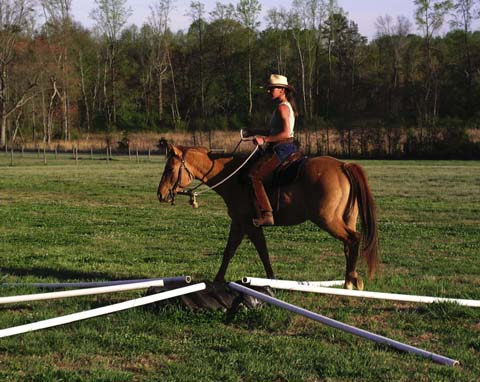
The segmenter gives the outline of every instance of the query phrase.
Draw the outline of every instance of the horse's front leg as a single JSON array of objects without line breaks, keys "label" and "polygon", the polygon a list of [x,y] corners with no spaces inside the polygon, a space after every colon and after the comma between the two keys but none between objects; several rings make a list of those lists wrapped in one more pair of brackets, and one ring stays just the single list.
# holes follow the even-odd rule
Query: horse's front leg
[{"label": "horse's front leg", "polygon": [[246,233],[247,235],[254,245],[259,255],[264,267],[266,274],[267,278],[274,279],[274,273],[270,261],[264,233],[263,228],[255,227],[252,225],[248,225],[246,228]]},{"label": "horse's front leg", "polygon": [[230,261],[234,255],[238,247],[242,241],[245,233],[242,224],[237,222],[232,221],[230,228],[229,236],[227,245],[224,251],[223,256],[222,263],[219,270],[216,275],[214,281],[217,282],[225,282],[225,275]]}]

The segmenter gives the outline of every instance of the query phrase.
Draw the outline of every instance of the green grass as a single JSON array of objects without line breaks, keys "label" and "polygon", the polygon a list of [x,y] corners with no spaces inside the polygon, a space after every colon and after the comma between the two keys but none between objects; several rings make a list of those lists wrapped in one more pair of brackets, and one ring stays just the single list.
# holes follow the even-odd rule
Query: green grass
[{"label": "green grass", "polygon": [[[428,305],[355,299],[277,291],[277,297],[327,316],[421,348],[460,360],[461,367],[450,368],[364,340],[273,307],[241,312],[231,319],[221,312],[194,313],[169,307],[158,310],[139,308],[46,330],[0,339],[0,380],[7,381],[359,381],[477,381],[480,374],[480,310],[447,304]],[[87,155],[77,163],[68,156],[49,157],[46,165],[34,153],[15,158],[14,166],[10,166],[10,156],[2,153],[0,157],[0,277],[2,282],[41,282],[160,277],[190,274],[198,281],[212,279],[218,268],[228,232],[229,221],[220,198],[212,192],[201,196],[199,210],[192,210],[186,199],[179,198],[176,206],[158,204],[155,191],[164,165],[160,157],[138,162],[120,156],[108,163],[98,156],[91,161]],[[382,261],[382,272],[372,281],[366,280],[366,290],[448,297],[480,299],[480,166],[478,162],[365,161],[361,163],[367,171],[378,206]],[[345,265],[341,244],[307,222],[297,227],[267,229],[267,238],[277,278],[302,280],[325,280],[342,278]],[[141,296],[142,291],[108,295],[16,304],[0,307],[0,327],[5,328],[106,305]],[[244,241],[232,261],[227,277],[235,281],[246,275],[264,277],[263,268],[250,242]],[[0,288],[1,295],[32,293],[31,287]],[[360,272],[364,276],[367,270],[361,265]]]}]

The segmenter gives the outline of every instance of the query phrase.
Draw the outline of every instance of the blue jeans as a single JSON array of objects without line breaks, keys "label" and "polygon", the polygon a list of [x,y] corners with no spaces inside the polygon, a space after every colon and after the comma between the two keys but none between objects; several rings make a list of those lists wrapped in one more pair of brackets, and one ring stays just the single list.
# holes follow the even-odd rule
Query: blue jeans
[{"label": "blue jeans", "polygon": [[293,153],[297,151],[298,151],[297,145],[296,144],[292,142],[293,143],[281,143],[276,145],[272,148],[281,163],[282,162]]}]

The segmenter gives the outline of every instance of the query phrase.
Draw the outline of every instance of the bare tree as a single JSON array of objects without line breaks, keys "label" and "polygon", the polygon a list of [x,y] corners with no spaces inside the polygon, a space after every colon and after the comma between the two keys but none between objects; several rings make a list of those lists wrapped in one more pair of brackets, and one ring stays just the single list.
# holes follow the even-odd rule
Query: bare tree
[{"label": "bare tree", "polygon": [[179,111],[178,102],[174,71],[171,58],[170,39],[168,35],[170,13],[173,7],[172,0],[158,0],[151,8],[151,14],[149,18],[149,24],[153,32],[153,43],[150,61],[156,79],[157,89],[157,104],[159,120],[163,119],[164,102],[164,83],[167,79],[169,74],[171,79],[172,87],[172,104],[173,120],[177,122],[181,119]]},{"label": "bare tree", "polygon": [[201,114],[204,119],[206,115],[205,110],[205,84],[204,61],[204,37],[205,21],[204,17],[205,11],[205,5],[199,1],[192,1],[190,5],[190,11],[188,15],[191,17],[192,23],[196,28],[198,33],[199,59],[200,92]]},{"label": "bare tree", "polygon": [[327,112],[327,116],[329,116],[332,102],[334,97],[335,77],[334,66],[333,51],[337,42],[340,31],[336,21],[339,18],[335,15],[343,15],[343,11],[337,4],[337,0],[329,0],[327,4],[328,8],[327,14],[327,18],[322,28],[323,39],[326,46],[328,62],[328,68],[329,81],[327,93],[327,104],[326,108]]},{"label": "bare tree", "polygon": [[292,33],[297,47],[301,68],[302,88],[304,108],[305,115],[311,119],[314,112],[314,76],[318,67],[317,62],[322,48],[321,29],[329,14],[331,8],[336,6],[336,1],[328,0],[293,0],[293,7],[290,18],[291,20]]},{"label": "bare tree", "polygon": [[450,23],[453,28],[457,28],[463,30],[463,41],[464,47],[463,51],[464,55],[464,68],[466,88],[466,106],[465,104],[466,113],[469,117],[473,111],[472,93],[473,91],[473,76],[474,76],[472,63],[470,37],[473,20],[476,18],[475,7],[477,3],[477,0],[453,0],[453,18]]},{"label": "bare tree", "polygon": [[276,45],[275,49],[276,53],[276,69],[278,73],[287,73],[287,62],[286,51],[287,49],[286,38],[284,38],[284,33],[286,29],[288,14],[286,10],[282,8],[278,9],[274,8],[268,10],[266,19],[268,27],[272,29],[275,33],[276,37]]},{"label": "bare tree", "polygon": [[25,89],[17,98],[15,102],[11,103],[10,92],[11,85],[9,75],[10,68],[14,64],[15,56],[15,45],[23,31],[27,29],[32,22],[34,11],[34,0],[0,0],[0,121],[1,125],[0,138],[0,145],[5,147],[7,140],[8,117],[14,112],[22,107],[32,98],[31,91],[35,84],[35,80],[31,79],[28,86]]},{"label": "bare tree", "polygon": [[[53,36],[48,36],[58,39],[60,47],[56,60],[62,74],[61,91],[57,90],[62,104],[62,120],[64,141],[70,140],[69,121],[70,105],[69,96],[69,79],[67,71],[68,66],[69,48],[70,44],[69,40],[71,29],[71,8],[72,0],[41,0],[41,4],[44,11],[45,18],[53,32]],[[50,40],[51,44],[56,43]]]},{"label": "bare tree", "polygon": [[[104,73],[104,93],[109,126],[116,125],[117,121],[116,98],[116,63],[118,43],[120,34],[132,12],[131,9],[126,7],[126,0],[95,0],[97,7],[91,11],[91,16],[96,22],[97,26],[103,33],[107,43],[107,52],[105,60]],[[108,89],[106,81],[108,76],[110,77],[110,89]]]},{"label": "bare tree", "polygon": [[396,22],[391,16],[387,15],[383,17],[378,17],[375,24],[377,32],[377,38],[383,38],[387,43],[387,50],[386,54],[391,61],[391,86],[393,90],[397,89],[400,85],[400,72],[402,68],[402,62],[405,56],[405,50],[408,43],[407,41],[407,37],[411,30],[411,22],[406,17],[402,16],[397,17]]},{"label": "bare tree", "polygon": [[216,73],[210,84],[210,89],[217,88],[210,92],[207,102],[214,114],[220,114],[225,117],[232,114],[232,106],[235,102],[235,98],[237,93],[236,85],[232,84],[232,70],[236,62],[230,58],[237,52],[241,43],[236,37],[241,34],[241,26],[236,17],[234,5],[230,3],[224,4],[217,2],[214,8],[210,13],[209,23],[208,44],[211,48],[209,52],[208,60],[211,73]]},{"label": "bare tree", "polygon": [[306,73],[305,54],[303,46],[301,39],[302,38],[303,20],[300,14],[296,10],[292,10],[289,14],[288,23],[289,30],[290,30],[294,40],[298,55],[299,61],[301,81],[301,88],[303,111],[305,115],[308,115],[307,104],[306,77]]},{"label": "bare tree", "polygon": [[247,30],[248,56],[248,83],[249,105],[248,114],[251,115],[253,107],[252,88],[252,50],[255,34],[260,24],[258,17],[261,11],[261,5],[258,0],[240,0],[236,7],[237,15],[238,19]]},{"label": "bare tree", "polygon": [[451,1],[447,0],[415,0],[414,2],[417,7],[415,14],[417,26],[423,33],[425,49],[425,57],[423,85],[423,93],[419,99],[417,107],[420,113],[420,128],[425,123],[435,128],[438,109],[438,66],[434,60],[433,39],[434,35],[439,32],[452,5]]}]

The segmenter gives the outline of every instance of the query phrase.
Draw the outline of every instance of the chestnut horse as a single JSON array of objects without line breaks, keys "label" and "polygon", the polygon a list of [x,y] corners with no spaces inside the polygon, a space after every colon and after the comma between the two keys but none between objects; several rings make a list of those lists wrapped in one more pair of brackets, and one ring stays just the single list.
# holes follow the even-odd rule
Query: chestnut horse
[{"label": "chestnut horse", "polygon": [[[345,288],[363,290],[363,282],[355,270],[359,252],[368,265],[370,278],[374,274],[378,261],[378,235],[375,205],[364,170],[358,164],[346,163],[327,156],[307,158],[294,183],[282,187],[279,193],[275,192],[275,202],[271,205],[280,207],[274,214],[276,225],[286,226],[299,224],[309,220],[328,232],[335,238],[343,242],[346,261]],[[245,161],[245,157],[221,154],[212,154],[204,147],[178,147],[169,145],[166,165],[158,187],[157,195],[160,202],[173,202],[177,193],[186,187],[195,179],[211,187],[216,185],[237,169]],[[224,199],[231,221],[228,242],[223,254],[223,260],[214,281],[224,281],[228,265],[245,235],[252,241],[261,259],[268,278],[274,278],[274,273],[271,266],[263,229],[252,225],[252,219],[255,214],[249,185],[239,172],[213,189]],[[361,223],[361,234],[356,231],[358,216]]]}]

